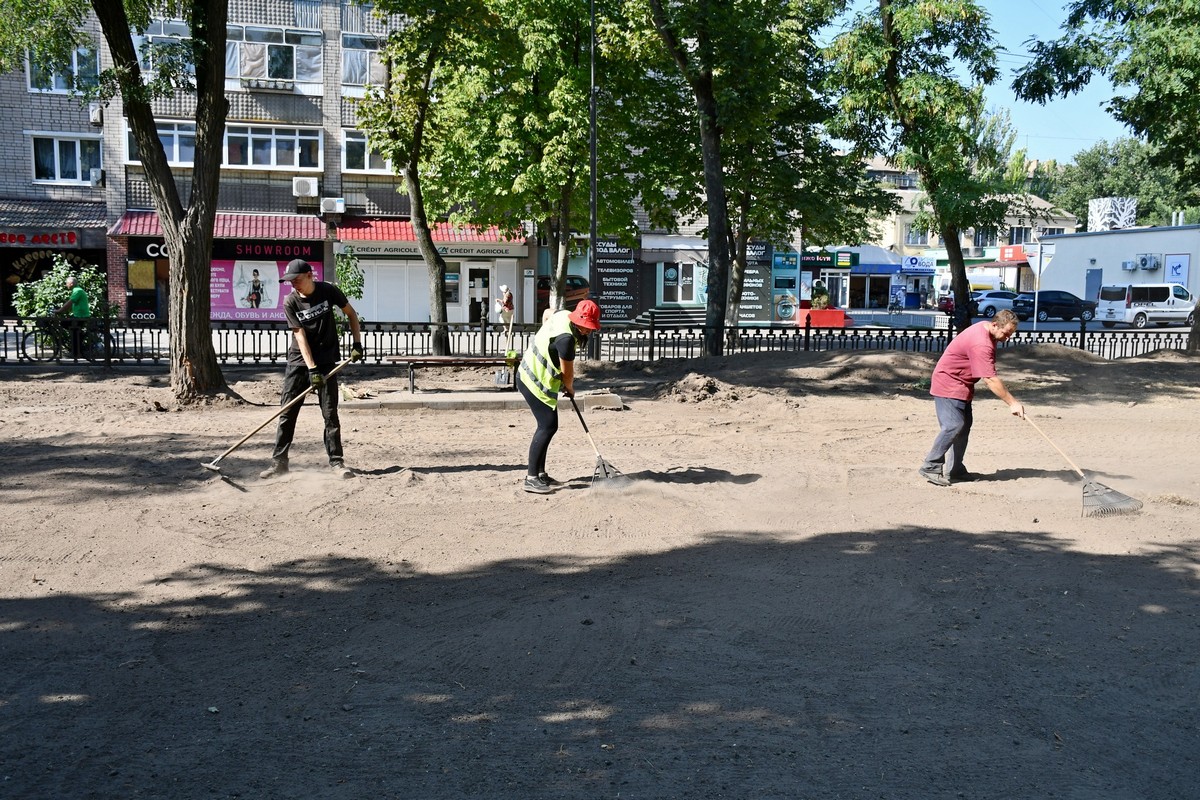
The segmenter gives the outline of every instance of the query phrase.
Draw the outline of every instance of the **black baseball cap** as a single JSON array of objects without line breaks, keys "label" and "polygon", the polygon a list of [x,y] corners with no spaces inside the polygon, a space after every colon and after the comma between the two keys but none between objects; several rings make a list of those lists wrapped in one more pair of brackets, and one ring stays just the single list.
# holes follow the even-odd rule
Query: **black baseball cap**
[{"label": "black baseball cap", "polygon": [[279,280],[280,283],[289,282],[303,274],[312,272],[312,267],[308,262],[302,259],[295,259],[288,263],[285,273]]}]

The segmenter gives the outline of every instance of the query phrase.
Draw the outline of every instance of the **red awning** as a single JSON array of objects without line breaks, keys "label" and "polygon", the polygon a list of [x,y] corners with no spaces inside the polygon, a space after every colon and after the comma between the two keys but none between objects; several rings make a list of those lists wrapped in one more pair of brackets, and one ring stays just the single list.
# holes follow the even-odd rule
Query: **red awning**
[{"label": "red awning", "polygon": [[[357,241],[415,241],[415,234],[410,221],[398,219],[360,219],[348,220],[337,226],[337,239],[344,242]],[[480,228],[470,227],[456,227],[445,224],[438,224],[433,227],[432,237],[435,242],[474,242],[503,243],[508,242],[497,227]]]},{"label": "red awning", "polygon": [[[241,239],[319,241],[326,238],[326,223],[317,216],[258,214],[218,213],[215,220],[214,237],[218,239]],[[158,215],[155,211],[127,211],[108,232],[108,236],[162,237],[162,231]]]}]

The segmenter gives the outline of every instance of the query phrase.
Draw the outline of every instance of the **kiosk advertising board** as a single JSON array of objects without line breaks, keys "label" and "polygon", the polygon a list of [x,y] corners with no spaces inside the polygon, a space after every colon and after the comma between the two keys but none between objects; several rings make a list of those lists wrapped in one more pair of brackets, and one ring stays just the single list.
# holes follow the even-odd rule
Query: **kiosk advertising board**
[{"label": "kiosk advertising board", "polygon": [[637,264],[633,248],[624,246],[613,240],[599,239],[596,243],[596,251],[594,260],[596,285],[591,286],[591,296],[601,309],[601,320],[608,322],[621,322],[633,319],[639,312],[639,284],[637,278]]},{"label": "kiosk advertising board", "polygon": [[738,310],[738,325],[769,324],[773,319],[771,286],[773,249],[770,244],[759,242],[748,242],[747,247],[746,260],[741,298]]}]

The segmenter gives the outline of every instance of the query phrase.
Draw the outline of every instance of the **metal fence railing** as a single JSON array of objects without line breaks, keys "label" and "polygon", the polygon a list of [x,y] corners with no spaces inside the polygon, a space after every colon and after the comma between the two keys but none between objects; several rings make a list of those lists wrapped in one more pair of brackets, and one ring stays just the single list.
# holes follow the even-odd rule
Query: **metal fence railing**
[{"label": "metal fence railing", "polygon": [[[7,319],[0,321],[0,364],[54,363],[59,364],[154,365],[169,362],[169,331],[164,324],[111,322],[97,319],[78,322],[60,317]],[[727,329],[723,334],[726,354],[786,352],[863,351],[941,352],[953,336],[948,329],[867,327],[832,328],[777,326]],[[705,354],[706,327],[702,325],[658,325],[608,324],[596,337],[586,356],[614,362],[698,358]],[[1084,350],[1106,359],[1134,357],[1158,350],[1186,350],[1189,332],[1186,327],[1151,331],[1094,330],[1082,324],[1078,330],[1048,331],[1021,330],[1003,346],[1054,344]],[[282,323],[252,322],[213,322],[213,344],[221,365],[284,364],[291,334]],[[452,354],[498,356],[511,349],[522,353],[536,332],[536,325],[514,325],[510,338],[506,327],[485,323],[450,323],[444,327]],[[388,356],[432,355],[435,326],[430,323],[366,323],[362,325],[368,363],[383,363]]]}]

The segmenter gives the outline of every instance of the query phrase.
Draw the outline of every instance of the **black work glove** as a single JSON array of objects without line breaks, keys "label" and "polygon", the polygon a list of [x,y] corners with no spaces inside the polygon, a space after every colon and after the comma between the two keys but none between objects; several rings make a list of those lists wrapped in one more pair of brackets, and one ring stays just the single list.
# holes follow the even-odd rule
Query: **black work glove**
[{"label": "black work glove", "polygon": [[319,390],[325,387],[326,383],[326,376],[315,370],[310,370],[310,379],[313,390]]},{"label": "black work glove", "polygon": [[352,362],[357,362],[363,360],[364,356],[364,349],[361,343],[357,342],[352,344],[350,357]]}]

